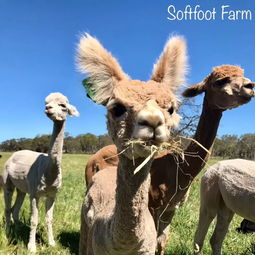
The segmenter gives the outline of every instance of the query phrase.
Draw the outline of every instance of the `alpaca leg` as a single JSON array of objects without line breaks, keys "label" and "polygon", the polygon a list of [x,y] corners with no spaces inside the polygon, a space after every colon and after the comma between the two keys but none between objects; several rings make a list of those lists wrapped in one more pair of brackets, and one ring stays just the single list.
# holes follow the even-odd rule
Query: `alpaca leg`
[{"label": "alpaca leg", "polygon": [[217,221],[215,229],[211,238],[210,241],[212,247],[213,253],[213,255],[221,255],[221,250],[223,241],[228,230],[229,225],[234,215],[234,213],[224,205],[220,207],[217,216]]},{"label": "alpaca leg", "polygon": [[87,225],[85,221],[84,206],[83,204],[81,211],[81,219],[80,232],[79,249],[79,255],[86,255],[88,254],[87,247],[87,234],[88,234],[87,232],[88,228],[87,230]]},{"label": "alpaca leg", "polygon": [[171,222],[173,217],[175,213],[175,210],[170,210],[172,211],[165,211],[163,215],[160,218],[158,224],[158,229],[157,240],[158,244],[157,246],[157,250],[156,254],[160,255],[164,255],[164,251],[168,240],[170,227]]},{"label": "alpaca leg", "polygon": [[23,192],[17,189],[17,195],[15,203],[13,207],[12,213],[15,225],[19,222],[19,212],[24,200],[26,193]]},{"label": "alpaca leg", "polygon": [[[158,245],[156,254],[159,255],[164,255],[164,251],[169,237],[170,225],[170,224],[166,226],[164,226],[164,230],[161,232],[160,237],[159,235],[157,239]],[[162,227],[162,224],[161,225]]]},{"label": "alpaca leg", "polygon": [[31,204],[31,221],[30,225],[31,225],[30,233],[28,247],[29,251],[34,252],[36,252],[36,230],[38,223],[38,198],[32,197],[30,198]]},{"label": "alpaca leg", "polygon": [[49,245],[54,246],[55,246],[55,242],[54,240],[52,227],[53,211],[54,209],[55,197],[47,197],[46,200],[46,205],[45,203],[46,211],[46,222],[48,233],[48,241]]},{"label": "alpaca leg", "polygon": [[10,224],[11,208],[12,198],[14,190],[14,186],[11,182],[9,178],[8,177],[4,186],[4,190],[5,208],[5,212],[6,230],[6,231],[7,236],[10,232]]},{"label": "alpaca leg", "polygon": [[208,208],[201,207],[200,209],[199,220],[197,229],[195,233],[194,242],[194,254],[198,255],[202,253],[201,252],[206,234],[207,234],[208,229],[212,221],[215,217],[216,215],[216,211],[209,212],[207,209]]}]

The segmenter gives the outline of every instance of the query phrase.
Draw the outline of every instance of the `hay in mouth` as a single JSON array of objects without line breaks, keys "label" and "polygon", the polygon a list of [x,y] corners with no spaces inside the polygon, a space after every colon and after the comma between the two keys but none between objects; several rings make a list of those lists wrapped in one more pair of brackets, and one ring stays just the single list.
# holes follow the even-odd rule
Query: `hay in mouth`
[{"label": "hay in mouth", "polygon": [[151,159],[155,157],[155,156],[164,152],[170,153],[174,153],[180,155],[183,159],[184,155],[184,151],[181,145],[181,141],[180,139],[176,140],[172,139],[174,140],[167,142],[163,142],[159,144],[156,145],[153,141],[130,140],[125,144],[127,148],[131,148],[132,153],[133,153],[133,149],[135,145],[139,145],[147,148],[150,152],[149,156],[145,158],[145,159],[140,165],[135,168],[134,173],[135,174],[137,174],[150,160]]},{"label": "hay in mouth", "polygon": [[[115,157],[120,155],[126,151],[127,150],[131,148],[131,151],[133,155],[134,153],[134,145],[139,145],[147,148],[150,149],[150,154],[147,158],[146,156],[145,160],[134,170],[134,174],[137,174],[149,161],[151,159],[158,155],[165,153],[170,154],[174,154],[181,157],[182,160],[185,160],[185,156],[186,154],[183,147],[184,147],[182,139],[183,140],[188,140],[188,141],[196,143],[198,145],[203,149],[210,155],[210,151],[209,151],[202,145],[197,141],[195,139],[181,136],[178,136],[168,142],[163,142],[159,144],[156,145],[155,142],[151,141],[134,140],[130,140],[125,143],[126,148],[117,154],[110,157],[109,158]],[[191,157],[193,155],[187,154]],[[133,158],[133,163],[134,161],[134,156]]]}]

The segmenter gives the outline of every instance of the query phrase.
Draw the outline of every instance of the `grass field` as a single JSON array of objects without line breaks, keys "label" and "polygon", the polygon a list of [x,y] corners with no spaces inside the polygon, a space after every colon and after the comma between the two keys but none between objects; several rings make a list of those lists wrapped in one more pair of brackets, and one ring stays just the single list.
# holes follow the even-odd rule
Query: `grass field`
[{"label": "grass field", "polygon": [[[63,155],[63,186],[58,194],[55,208],[53,225],[55,238],[57,244],[54,248],[48,247],[46,229],[44,218],[45,213],[43,199],[41,199],[40,206],[40,217],[37,232],[37,254],[59,254],[63,255],[68,254],[78,254],[80,211],[81,203],[83,199],[85,189],[84,174],[84,167],[89,157],[88,155]],[[186,255],[193,254],[193,238],[198,218],[199,202],[199,180],[200,176],[198,176],[192,186],[191,194],[187,203],[177,211],[172,224],[170,239],[167,249],[166,255]],[[22,255],[28,253],[26,247],[29,235],[29,201],[27,196],[20,213],[22,223],[17,231],[13,231],[10,239],[6,239],[4,227],[4,209],[3,192],[0,190],[0,255],[9,255],[13,254]],[[239,224],[242,219],[236,215],[232,222],[223,247],[223,254],[230,255],[248,255],[255,254],[255,234],[244,235],[236,232],[235,229]],[[215,224],[212,224],[204,245],[203,254],[211,254],[211,250],[209,244],[209,237]],[[1,153],[0,164],[0,169],[11,154],[9,153]],[[208,166],[214,163],[218,160],[210,160]]]}]

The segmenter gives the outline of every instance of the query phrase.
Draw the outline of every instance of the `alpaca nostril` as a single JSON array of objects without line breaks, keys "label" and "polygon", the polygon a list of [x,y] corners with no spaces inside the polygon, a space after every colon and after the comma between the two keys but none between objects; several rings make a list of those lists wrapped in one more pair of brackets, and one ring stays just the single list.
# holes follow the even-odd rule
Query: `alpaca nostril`
[{"label": "alpaca nostril", "polygon": [[48,105],[44,108],[46,108],[46,110],[48,110],[52,108],[52,106]]},{"label": "alpaca nostril", "polygon": [[153,118],[150,120],[142,120],[138,121],[138,124],[142,126],[146,126],[154,128],[156,128],[161,125],[163,124],[162,120]]},{"label": "alpaca nostril", "polygon": [[137,117],[137,125],[138,125],[142,128],[152,128],[153,130],[164,124],[164,119],[165,121],[164,115],[162,111],[156,107],[149,105],[144,108],[144,109],[140,111]]},{"label": "alpaca nostril", "polygon": [[157,127],[163,125],[163,121],[161,120],[159,120],[157,124]]},{"label": "alpaca nostril", "polygon": [[149,121],[143,120],[141,121],[139,121],[138,124],[144,126],[150,126],[148,122]]}]

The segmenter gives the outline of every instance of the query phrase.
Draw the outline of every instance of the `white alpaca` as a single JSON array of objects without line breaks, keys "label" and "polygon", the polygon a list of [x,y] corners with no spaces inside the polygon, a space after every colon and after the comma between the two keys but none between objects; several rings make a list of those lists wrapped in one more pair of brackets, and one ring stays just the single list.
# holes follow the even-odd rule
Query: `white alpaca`
[{"label": "white alpaca", "polygon": [[201,254],[201,251],[205,237],[211,222],[217,215],[217,221],[216,226],[210,241],[213,252],[213,255],[220,255],[223,241],[228,229],[230,223],[235,213],[254,222],[255,220],[255,162],[241,159],[229,160],[221,161],[209,168],[201,180],[201,189],[200,212],[198,227],[195,234],[194,245],[194,254]]},{"label": "white alpaca", "polygon": [[[52,221],[55,196],[61,185],[62,174],[61,173],[61,166],[62,152],[64,133],[64,129],[67,113],[72,116],[78,116],[79,114],[75,107],[69,104],[67,98],[60,93],[51,93],[45,100],[45,112],[50,119],[54,122],[54,126],[49,148],[48,156],[47,154],[26,150],[16,151],[5,164],[3,174],[3,180],[5,204],[6,230],[8,235],[10,228],[10,218],[11,212],[15,223],[17,223],[19,219],[19,212],[27,192],[30,196],[31,208],[31,227],[28,248],[31,252],[36,252],[36,247],[35,238],[38,221],[38,204],[40,196],[46,196],[46,220],[48,232],[48,239],[49,245],[55,246],[52,229]],[[15,187],[17,190],[17,197],[14,206],[11,208],[12,197]]]}]

